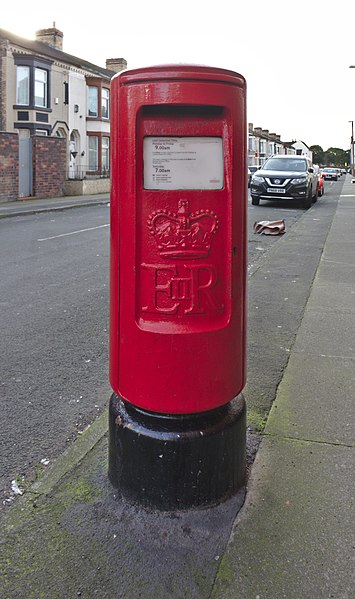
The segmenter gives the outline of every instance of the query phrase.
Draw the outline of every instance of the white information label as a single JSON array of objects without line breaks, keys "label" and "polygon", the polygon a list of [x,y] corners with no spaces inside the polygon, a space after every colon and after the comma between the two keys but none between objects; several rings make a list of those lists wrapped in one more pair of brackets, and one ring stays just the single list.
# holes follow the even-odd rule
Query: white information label
[{"label": "white information label", "polygon": [[216,137],[149,137],[144,137],[143,144],[144,172],[144,189],[167,190],[190,189],[222,189],[224,185],[224,167],[222,138]]}]

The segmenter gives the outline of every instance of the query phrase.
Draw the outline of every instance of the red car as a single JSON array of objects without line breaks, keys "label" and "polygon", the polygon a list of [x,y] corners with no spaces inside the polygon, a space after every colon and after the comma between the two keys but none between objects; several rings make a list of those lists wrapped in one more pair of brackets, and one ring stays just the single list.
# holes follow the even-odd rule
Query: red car
[{"label": "red car", "polygon": [[324,195],[324,180],[322,174],[319,173],[318,176],[318,184],[317,188],[318,192],[318,196],[320,196]]}]

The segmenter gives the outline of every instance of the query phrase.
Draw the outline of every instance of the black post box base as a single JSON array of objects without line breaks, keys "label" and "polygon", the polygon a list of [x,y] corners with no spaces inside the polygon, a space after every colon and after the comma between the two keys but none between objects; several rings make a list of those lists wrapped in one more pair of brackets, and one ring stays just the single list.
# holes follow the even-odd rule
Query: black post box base
[{"label": "black post box base", "polygon": [[114,487],[118,488],[124,497],[133,502],[149,508],[164,510],[174,510],[215,505],[231,496],[244,484],[246,467],[246,407],[243,395],[239,395],[226,405],[208,412],[185,415],[165,415],[148,412],[132,405],[113,394],[110,401],[109,420],[109,478]]}]

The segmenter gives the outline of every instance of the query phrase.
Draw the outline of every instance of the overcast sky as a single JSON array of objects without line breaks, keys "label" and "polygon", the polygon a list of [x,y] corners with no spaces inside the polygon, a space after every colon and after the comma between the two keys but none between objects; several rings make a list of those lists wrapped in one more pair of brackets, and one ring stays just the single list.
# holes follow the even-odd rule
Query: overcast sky
[{"label": "overcast sky", "polygon": [[109,0],[97,3],[64,0],[33,5],[26,0],[17,0],[2,7],[0,27],[28,39],[35,39],[35,30],[50,27],[54,24],[64,33],[63,51],[104,67],[106,58],[126,58],[129,69],[157,64],[178,63],[202,64],[230,69],[242,74],[247,80],[248,122],[280,135],[282,140],[301,139],[308,145],[320,144],[324,150],[331,146],[346,149],[350,147],[351,125],[348,121],[355,120],[355,69],[348,69],[350,64],[355,64],[355,0],[339,0],[331,4],[318,0],[259,0],[240,2],[229,0],[204,1],[200,0],[127,0],[120,2]]}]

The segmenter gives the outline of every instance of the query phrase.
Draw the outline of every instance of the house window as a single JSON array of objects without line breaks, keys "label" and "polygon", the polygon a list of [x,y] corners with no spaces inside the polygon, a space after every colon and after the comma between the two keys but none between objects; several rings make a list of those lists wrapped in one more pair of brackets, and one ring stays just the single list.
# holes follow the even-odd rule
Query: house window
[{"label": "house window", "polygon": [[102,137],[102,170],[104,171],[108,171],[110,167],[109,157],[110,151],[109,141],[109,137]]},{"label": "house window", "polygon": [[95,117],[99,116],[98,115],[98,88],[96,87],[88,87],[88,116]]},{"label": "house window", "polygon": [[102,91],[102,118],[109,118],[109,90],[105,88],[103,88]]},{"label": "house window", "polygon": [[92,136],[92,135],[88,137],[89,159],[89,170],[92,171],[97,171],[98,169],[98,137],[96,136]]},{"label": "house window", "polygon": [[46,70],[38,68],[35,68],[34,96],[35,102],[35,107],[42,107],[47,108],[48,83],[48,74]]},{"label": "house window", "polygon": [[30,68],[27,66],[17,66],[17,70],[16,72],[17,76],[16,87],[16,104],[18,105],[29,106],[30,90]]},{"label": "house window", "polygon": [[31,108],[40,108],[43,110],[50,111],[50,98],[51,76],[51,69],[52,61],[42,58],[35,57],[30,55],[14,54],[14,58],[16,67],[16,104],[14,108],[18,106],[25,106]]},{"label": "house window", "polygon": [[48,136],[48,131],[43,129],[36,129],[35,131],[35,135],[40,136]]}]

